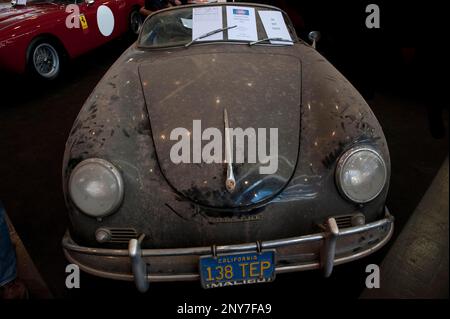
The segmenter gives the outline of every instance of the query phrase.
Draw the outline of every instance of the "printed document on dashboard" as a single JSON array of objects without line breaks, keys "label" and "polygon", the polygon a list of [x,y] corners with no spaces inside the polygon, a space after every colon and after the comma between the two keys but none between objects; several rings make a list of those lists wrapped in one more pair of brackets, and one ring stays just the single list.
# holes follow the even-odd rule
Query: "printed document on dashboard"
[{"label": "printed document on dashboard", "polygon": [[285,22],[281,12],[279,11],[258,11],[260,17],[268,38],[278,38],[291,41],[291,42],[282,41],[270,40],[271,44],[285,44],[292,45],[293,43]]},{"label": "printed document on dashboard", "polygon": [[227,6],[227,27],[237,26],[233,28],[228,30],[228,39],[231,40],[253,41],[257,41],[258,39],[256,23],[255,8],[236,6]]},{"label": "printed document on dashboard", "polygon": [[[219,29],[223,28],[222,9],[220,6],[215,6],[209,7],[205,7],[193,8],[192,27],[192,38],[193,40],[209,32]],[[197,40],[199,41],[208,41],[223,40],[223,32],[219,32],[210,36]]]}]

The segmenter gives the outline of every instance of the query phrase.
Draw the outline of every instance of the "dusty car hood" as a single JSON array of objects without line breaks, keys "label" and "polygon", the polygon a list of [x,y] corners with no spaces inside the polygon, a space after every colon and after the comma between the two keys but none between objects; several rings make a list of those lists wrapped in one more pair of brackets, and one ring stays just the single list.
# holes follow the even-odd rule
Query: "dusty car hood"
[{"label": "dusty car hood", "polygon": [[60,5],[52,3],[38,3],[25,6],[19,6],[13,7],[10,5],[7,7],[0,7],[0,31],[8,27],[12,27],[18,24],[28,20],[32,18],[34,19],[37,17],[47,13],[56,11],[60,9]]},{"label": "dusty car hood", "polygon": [[[164,175],[171,186],[184,196],[201,205],[219,208],[229,208],[246,207],[269,200],[283,189],[293,174],[297,162],[299,146],[300,122],[301,63],[298,58],[284,55],[258,54],[214,53],[167,57],[161,58],[153,62],[142,63],[139,67],[142,86],[150,119],[152,133],[159,164]],[[185,128],[193,132],[193,120],[201,120],[202,131],[208,128],[218,128],[224,137],[224,107],[227,111],[231,128],[266,128],[266,136],[268,141],[270,128],[278,128],[278,170],[272,174],[261,174],[259,168],[268,164],[261,164],[257,158],[256,163],[234,163],[234,172],[237,184],[235,191],[230,193],[225,188],[226,164],[186,163],[174,164],[170,157],[170,150],[178,140],[170,140],[171,131],[176,128]],[[191,163],[193,154],[191,138]],[[209,142],[203,140],[202,147]]]}]

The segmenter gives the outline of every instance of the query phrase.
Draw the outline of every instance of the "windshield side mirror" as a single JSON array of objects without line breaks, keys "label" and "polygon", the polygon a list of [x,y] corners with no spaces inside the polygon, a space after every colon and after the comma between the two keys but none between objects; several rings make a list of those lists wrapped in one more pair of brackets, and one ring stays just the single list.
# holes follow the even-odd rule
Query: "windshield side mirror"
[{"label": "windshield side mirror", "polygon": [[318,31],[311,31],[308,35],[309,40],[312,42],[312,46],[315,50],[316,46],[316,43],[320,40],[321,36],[321,33]]},{"label": "windshield side mirror", "polygon": [[94,4],[95,0],[85,0],[85,3],[89,6]]}]

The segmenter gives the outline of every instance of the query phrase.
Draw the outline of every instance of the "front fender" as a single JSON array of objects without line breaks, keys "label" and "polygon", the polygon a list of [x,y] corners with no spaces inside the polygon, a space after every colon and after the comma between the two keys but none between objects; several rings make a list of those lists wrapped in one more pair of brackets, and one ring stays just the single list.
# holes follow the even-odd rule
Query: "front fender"
[{"label": "front fender", "polygon": [[[363,98],[344,76],[314,49],[306,45],[298,46],[299,54],[302,58],[302,107],[300,152],[298,164],[295,175],[285,190],[276,200],[280,202],[296,202],[305,214],[309,214],[315,222],[319,222],[332,212],[337,215],[346,214],[356,211],[364,213],[367,221],[373,221],[383,216],[383,209],[389,187],[390,161],[387,143],[381,127],[374,114]],[[335,181],[335,174],[336,164],[340,156],[347,150],[358,145],[368,145],[378,151],[387,165],[388,181],[381,194],[373,201],[364,205],[357,205],[346,200],[339,194]]]}]

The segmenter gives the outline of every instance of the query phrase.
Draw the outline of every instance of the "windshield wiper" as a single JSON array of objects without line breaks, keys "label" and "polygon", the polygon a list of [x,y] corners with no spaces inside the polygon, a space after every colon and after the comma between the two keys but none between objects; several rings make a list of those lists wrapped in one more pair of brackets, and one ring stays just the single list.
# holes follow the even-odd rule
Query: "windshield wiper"
[{"label": "windshield wiper", "polygon": [[266,38],[251,42],[249,42],[250,47],[251,46],[265,41],[272,41],[287,42],[291,43],[294,41],[287,39],[272,37],[273,38],[268,37],[270,38]]},{"label": "windshield wiper", "polygon": [[233,25],[235,26],[231,26],[214,30],[204,34],[192,40],[186,44],[185,45],[186,49],[188,47],[195,42],[199,40],[223,31],[237,27],[237,25]]}]

